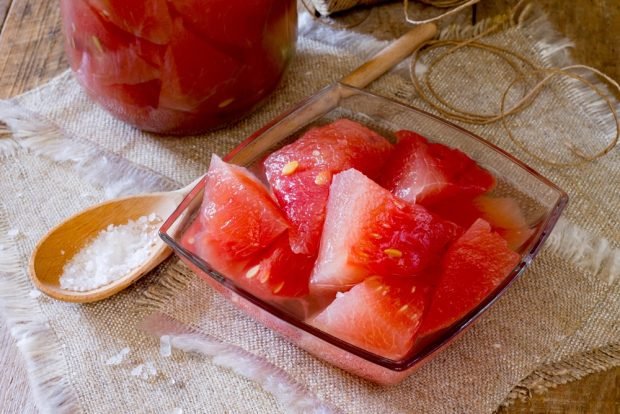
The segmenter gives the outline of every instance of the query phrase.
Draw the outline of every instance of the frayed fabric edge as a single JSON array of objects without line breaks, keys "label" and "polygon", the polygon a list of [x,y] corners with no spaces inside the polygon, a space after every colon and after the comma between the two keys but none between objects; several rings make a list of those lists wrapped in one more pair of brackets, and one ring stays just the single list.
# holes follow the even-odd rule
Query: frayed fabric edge
[{"label": "frayed fabric edge", "polygon": [[264,359],[240,347],[225,343],[215,337],[198,331],[185,325],[169,316],[159,312],[155,312],[143,321],[143,328],[146,332],[159,337],[167,335],[172,347],[182,351],[201,354],[211,358],[214,364],[230,370],[243,377],[256,383],[273,396],[283,412],[305,414],[321,414],[340,413],[337,409],[323,402],[306,388],[292,378],[288,373]]},{"label": "frayed fabric edge", "polygon": [[174,294],[179,293],[184,290],[195,276],[192,271],[178,258],[173,258],[162,265],[156,270],[157,274],[153,275],[156,281],[153,285],[146,289],[136,301],[137,306],[136,310],[149,312],[161,310],[167,305],[168,301]]},{"label": "frayed fabric edge", "polygon": [[550,235],[547,244],[547,248],[557,255],[565,258],[583,270],[591,272],[604,282],[610,286],[617,280],[620,275],[620,249],[614,248],[607,239],[600,237],[595,237],[577,225],[570,223],[565,219],[561,218]]},{"label": "frayed fabric edge", "polygon": [[5,212],[0,204],[0,310],[20,351],[24,358],[32,393],[38,408],[42,413],[69,414],[81,412],[77,397],[68,379],[68,368],[64,359],[63,350],[47,320],[37,308],[36,299],[28,297],[33,288],[24,272],[24,264],[17,249],[6,235],[9,230]]},{"label": "frayed fabric edge", "polygon": [[111,198],[143,192],[173,190],[179,187],[178,183],[144,167],[139,166],[114,154],[105,151],[90,143],[71,137],[56,124],[10,101],[0,101],[0,122],[5,124],[10,133],[0,137],[0,158],[14,155],[19,149],[23,149],[50,160],[61,163],[68,163],[90,183],[104,188],[106,198]]}]

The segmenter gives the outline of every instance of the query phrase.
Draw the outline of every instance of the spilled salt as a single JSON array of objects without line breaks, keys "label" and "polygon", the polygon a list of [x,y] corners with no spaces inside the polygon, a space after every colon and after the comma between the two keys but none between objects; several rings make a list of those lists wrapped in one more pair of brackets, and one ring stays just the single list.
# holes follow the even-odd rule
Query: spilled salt
[{"label": "spilled salt", "polygon": [[19,229],[15,228],[13,228],[8,230],[7,235],[8,236],[12,238],[19,238],[17,237],[21,234],[20,233]]},{"label": "spilled salt", "polygon": [[162,220],[155,213],[148,216],[143,216],[136,220],[131,220],[123,225],[110,225],[99,233],[68,262],[63,269],[63,273],[60,278],[60,286],[64,289],[78,291],[86,291],[106,285],[121,278],[140,266],[150,256],[152,247],[155,243],[157,238],[157,231]]},{"label": "spilled salt", "polygon": [[183,414],[183,412],[182,408],[178,408],[178,407],[173,409],[172,414]]},{"label": "spilled salt", "polygon": [[168,357],[171,356],[172,350],[171,339],[169,335],[164,335],[160,337],[160,355],[164,357]]},{"label": "spilled salt", "polygon": [[149,361],[144,364],[141,364],[132,369],[131,374],[132,376],[137,377],[144,380],[149,380],[157,375],[157,371],[152,362]]},{"label": "spilled salt", "polygon": [[37,289],[33,289],[29,292],[28,296],[31,298],[35,298],[35,299],[41,296],[42,293],[38,290]]},{"label": "spilled salt", "polygon": [[130,348],[126,347],[125,347],[117,354],[107,359],[105,363],[107,365],[118,365],[122,363],[130,352]]}]

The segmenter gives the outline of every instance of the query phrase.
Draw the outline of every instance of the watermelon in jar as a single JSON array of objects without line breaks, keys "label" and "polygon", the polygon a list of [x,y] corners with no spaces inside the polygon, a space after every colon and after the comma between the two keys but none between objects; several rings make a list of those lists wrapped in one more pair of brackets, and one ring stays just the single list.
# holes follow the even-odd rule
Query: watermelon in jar
[{"label": "watermelon in jar", "polygon": [[297,13],[295,0],[60,0],[67,55],[74,74],[89,96],[116,117],[145,131],[177,135],[198,133],[226,125],[248,114],[276,88],[292,56],[296,42]]}]

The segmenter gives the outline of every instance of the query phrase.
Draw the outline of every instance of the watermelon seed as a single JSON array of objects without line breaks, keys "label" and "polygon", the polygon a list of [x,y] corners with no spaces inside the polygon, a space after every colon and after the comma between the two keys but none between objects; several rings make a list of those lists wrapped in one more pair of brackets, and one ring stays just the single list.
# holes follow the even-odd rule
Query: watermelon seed
[{"label": "watermelon seed", "polygon": [[318,173],[315,179],[315,184],[320,185],[324,185],[329,183],[331,176],[330,172],[326,170],[319,173]]},{"label": "watermelon seed", "polygon": [[414,286],[412,286],[411,291],[412,295],[414,292],[415,294],[416,288],[415,284]]},{"label": "watermelon seed", "polygon": [[259,281],[264,284],[265,283],[266,283],[269,278],[269,273],[267,272],[264,273],[263,272],[259,278]]},{"label": "watermelon seed", "polygon": [[229,98],[223,101],[218,104],[218,108],[223,108],[231,104],[234,100],[234,98]]},{"label": "watermelon seed", "polygon": [[283,176],[287,176],[293,174],[299,166],[299,162],[295,160],[289,162],[284,166],[282,170],[282,174]]},{"label": "watermelon seed", "polygon": [[381,226],[386,229],[390,229],[391,227],[389,223],[382,223]]},{"label": "watermelon seed", "polygon": [[276,294],[281,291],[284,285],[284,281],[282,281],[274,288],[273,293]]},{"label": "watermelon seed", "polygon": [[260,265],[255,265],[246,272],[246,278],[251,279],[257,275],[260,269]]},{"label": "watermelon seed", "polygon": [[375,239],[380,239],[383,237],[380,234],[376,233],[372,233],[369,235]]},{"label": "watermelon seed", "polygon": [[392,258],[398,258],[402,257],[402,253],[400,250],[392,248],[389,248],[384,250],[384,253],[388,256]]},{"label": "watermelon seed", "polygon": [[188,240],[188,243],[193,245],[195,243],[195,239],[194,237],[190,237]]},{"label": "watermelon seed", "polygon": [[408,308],[409,307],[408,304],[406,304],[402,306],[398,311],[400,313],[406,311]]},{"label": "watermelon seed", "polygon": [[96,36],[92,36],[91,39],[97,49],[100,53],[103,53],[104,51],[100,41],[98,37]]}]

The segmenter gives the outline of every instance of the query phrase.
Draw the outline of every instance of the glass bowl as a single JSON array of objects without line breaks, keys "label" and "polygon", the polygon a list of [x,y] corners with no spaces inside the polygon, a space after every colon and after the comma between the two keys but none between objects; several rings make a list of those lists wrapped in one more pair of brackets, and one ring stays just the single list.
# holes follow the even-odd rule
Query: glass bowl
[{"label": "glass bowl", "polygon": [[521,274],[540,250],[568,201],[568,196],[551,182],[505,152],[472,133],[425,112],[367,92],[341,84],[334,84],[313,95],[288,112],[280,116],[248,138],[223,159],[228,162],[245,166],[257,173],[261,161],[271,152],[299,137],[306,129],[345,117],[355,120],[388,137],[400,129],[412,130],[433,141],[461,150],[493,174],[498,184],[491,194],[499,196],[509,196],[516,199],[523,211],[528,224],[535,232],[519,249],[520,261],[498,287],[462,320],[428,343],[416,343],[406,356],[396,361],[374,354],[324,332],[306,323],[289,307],[262,299],[245,290],[224,275],[214,271],[208,263],[181,245],[181,236],[191,223],[201,204],[205,179],[194,188],[162,226],[160,235],[193,271],[249,315],[310,353],[352,373],[381,384],[395,384],[409,375],[443,349],[461,334],[504,293],[510,284]]}]

